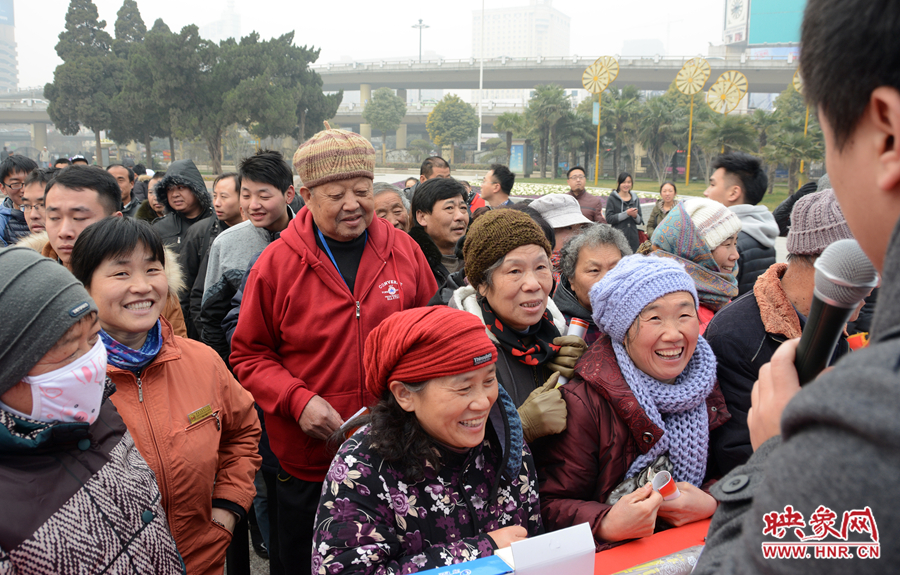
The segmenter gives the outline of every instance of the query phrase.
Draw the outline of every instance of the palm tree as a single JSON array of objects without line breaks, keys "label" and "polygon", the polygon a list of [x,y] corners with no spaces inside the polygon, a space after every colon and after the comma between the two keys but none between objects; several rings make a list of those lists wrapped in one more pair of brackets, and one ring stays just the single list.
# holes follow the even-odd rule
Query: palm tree
[{"label": "palm tree", "polygon": [[808,162],[823,159],[823,149],[821,141],[813,134],[805,135],[801,132],[784,130],[773,136],[771,146],[778,156],[788,161],[788,188],[791,192],[798,188],[799,171],[800,160]]},{"label": "palm tree", "polygon": [[777,161],[773,162],[767,160],[763,151],[767,146],[770,134],[774,132],[775,128],[779,122],[779,118],[773,113],[762,109],[756,109],[750,117],[750,123],[757,132],[758,150],[763,157],[769,184],[768,193],[772,193],[774,186],[774,173],[777,166]]},{"label": "palm tree", "polygon": [[[554,138],[554,148],[558,154],[558,148],[556,144],[556,126],[559,121],[571,107],[570,100],[561,86],[553,84],[536,86],[534,95],[529,102],[528,108],[526,113],[539,135],[540,147],[540,156],[541,178],[546,178],[546,165],[549,139]],[[553,172],[555,178],[557,168],[555,164]]]},{"label": "palm tree", "polygon": [[507,153],[506,165],[508,166],[510,162],[510,158],[512,142],[513,137],[515,133],[521,132],[524,124],[524,119],[523,114],[511,112],[505,112],[497,118],[493,125],[494,129],[499,133],[505,133],[506,137]]},{"label": "palm tree", "polygon": [[623,146],[635,138],[629,136],[628,132],[634,132],[634,122],[638,110],[639,92],[635,86],[628,85],[621,89],[611,88],[602,94],[603,98],[601,113],[601,120],[607,128],[607,133],[612,134],[613,144],[612,148],[614,173],[618,174],[620,170],[620,158]]},{"label": "palm tree", "polygon": [[638,138],[645,149],[649,160],[655,171],[660,185],[666,178],[666,168],[676,150],[675,135],[680,127],[678,124],[682,110],[673,103],[660,95],[647,100],[641,108],[638,123],[640,127],[638,131]]},{"label": "palm tree", "polygon": [[746,116],[734,114],[729,116],[716,116],[703,127],[701,138],[706,146],[721,149],[725,152],[734,151],[752,151],[756,148],[757,140],[757,135]]}]

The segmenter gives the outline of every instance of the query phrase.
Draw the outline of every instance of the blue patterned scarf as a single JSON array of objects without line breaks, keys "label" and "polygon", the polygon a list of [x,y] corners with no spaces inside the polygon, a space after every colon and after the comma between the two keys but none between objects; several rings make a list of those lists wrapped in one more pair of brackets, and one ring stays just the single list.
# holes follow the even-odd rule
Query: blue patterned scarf
[{"label": "blue patterned scarf", "polygon": [[636,367],[622,344],[617,342],[612,343],[621,372],[641,407],[653,423],[663,431],[663,435],[647,452],[636,459],[626,473],[626,479],[635,476],[664,453],[668,453],[673,466],[675,481],[686,481],[698,487],[702,484],[706,473],[709,439],[709,422],[705,400],[713,390],[716,379],[716,358],[711,348],[704,338],[700,335],[693,355],[686,368],[673,384],[662,383],[641,371]]},{"label": "blue patterned scarf", "polygon": [[[657,248],[653,255],[675,259],[684,265],[685,269],[694,281],[699,301],[715,312],[720,309],[739,293],[735,276],[721,271],[705,241],[701,238],[683,204],[678,203],[655,230],[652,239],[653,246]],[[733,274],[737,273],[736,266]]]},{"label": "blue patterned scarf", "polygon": [[156,323],[148,333],[144,344],[140,350],[134,350],[118,342],[101,329],[100,335],[107,350],[108,362],[118,368],[138,373],[147,365],[155,359],[162,346],[161,323],[158,319]]}]

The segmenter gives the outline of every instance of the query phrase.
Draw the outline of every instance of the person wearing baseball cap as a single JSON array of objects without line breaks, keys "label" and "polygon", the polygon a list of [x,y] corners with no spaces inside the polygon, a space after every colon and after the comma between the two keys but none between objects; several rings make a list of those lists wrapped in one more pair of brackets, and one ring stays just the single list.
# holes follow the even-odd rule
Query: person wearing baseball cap
[{"label": "person wearing baseball cap", "polygon": [[[366,546],[372,572],[405,572],[431,569],[492,554],[494,549],[542,532],[535,470],[531,452],[523,441],[521,426],[515,407],[497,379],[498,350],[486,334],[483,324],[472,314],[442,306],[400,311],[382,322],[367,338],[365,349],[366,388],[377,400],[369,414],[353,424],[361,428],[344,443],[328,471],[317,514],[312,573],[355,570],[361,544]],[[454,491],[464,475],[466,491]],[[378,511],[388,502],[392,513]]]},{"label": "person wearing baseball cap", "polygon": [[47,572],[69,572],[88,565],[91,571],[115,574],[136,573],[181,573],[184,567],[169,529],[154,474],[140,455],[120,415],[107,397],[116,390],[106,377],[107,355],[99,334],[97,307],[82,285],[65,268],[25,246],[0,250],[0,303],[5,311],[0,327],[0,505],[4,519],[0,534],[3,571],[34,572],[36,566]]},{"label": "person wearing baseball cap", "polygon": [[535,200],[530,204],[550,225],[554,229],[555,241],[551,255],[551,262],[553,266],[554,278],[558,283],[560,279],[561,270],[560,263],[560,251],[567,240],[578,233],[583,227],[592,223],[588,218],[584,216],[578,202],[575,197],[567,194],[548,194]]},{"label": "person wearing baseball cap", "polygon": [[376,399],[366,390],[363,348],[367,335],[394,312],[425,306],[438,288],[423,253],[409,236],[374,214],[373,182],[375,153],[371,143],[357,133],[327,128],[300,145],[292,159],[303,186],[298,190],[306,203],[278,239],[266,248],[246,277],[239,320],[233,336],[230,361],[237,379],[251,392],[264,414],[271,447],[281,465],[277,483],[277,523],[270,532],[271,553],[277,553],[286,567],[308,574],[312,548],[313,522],[324,478],[333,455],[325,440],[353,414]]}]

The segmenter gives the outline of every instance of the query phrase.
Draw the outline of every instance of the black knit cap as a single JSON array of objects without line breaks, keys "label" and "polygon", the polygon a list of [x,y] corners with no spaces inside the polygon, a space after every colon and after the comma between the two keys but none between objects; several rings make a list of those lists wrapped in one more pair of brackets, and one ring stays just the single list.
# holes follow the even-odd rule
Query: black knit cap
[{"label": "black knit cap", "polygon": [[50,351],[69,329],[92,311],[97,312],[97,307],[81,283],[60,264],[26,247],[10,247],[0,251],[0,306],[3,310],[3,318],[0,322],[0,396],[20,382],[45,354]]},{"label": "black knit cap", "polygon": [[479,217],[469,228],[463,248],[466,276],[471,286],[476,287],[483,283],[485,270],[511,251],[521,246],[533,244],[542,247],[549,257],[551,253],[551,247],[544,233],[535,221],[525,213],[513,209],[501,208],[490,211]]}]

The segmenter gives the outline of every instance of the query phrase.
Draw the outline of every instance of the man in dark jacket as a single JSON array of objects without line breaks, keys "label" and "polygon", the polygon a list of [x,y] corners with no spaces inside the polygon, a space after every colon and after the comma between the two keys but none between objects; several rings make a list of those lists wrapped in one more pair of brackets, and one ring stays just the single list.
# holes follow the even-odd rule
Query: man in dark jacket
[{"label": "man in dark jacket", "polygon": [[240,173],[226,173],[217,177],[213,184],[213,206],[216,217],[204,219],[191,227],[184,239],[179,258],[179,262],[185,275],[185,283],[187,287],[180,295],[180,301],[185,320],[188,337],[200,341],[199,323],[202,299],[209,253],[212,244],[219,233],[243,221],[240,203]]},{"label": "man in dark jacket", "polygon": [[158,200],[166,208],[167,214],[152,224],[167,246],[177,253],[180,253],[184,239],[190,227],[200,221],[213,215],[211,200],[202,175],[190,159],[173,162],[167,170],[165,177],[160,180],[155,189]]},{"label": "man in dark jacket", "polygon": [[717,201],[728,207],[740,217],[743,230],[738,234],[737,246],[740,257],[738,261],[737,281],[740,295],[751,291],[757,278],[776,262],[775,240],[778,236],[779,229],[772,214],[766,206],[758,205],[767,190],[768,180],[759,159],[744,153],[735,152],[720,155],[713,164],[714,173],[710,177],[709,187],[703,192],[706,197]]},{"label": "man in dark jacket", "polygon": [[135,174],[132,169],[121,164],[110,164],[106,169],[116,180],[121,191],[122,208],[121,211],[124,216],[131,217],[135,217],[140,206],[141,202],[132,193],[135,186]]},{"label": "man in dark jacket", "polygon": [[[892,488],[900,472],[900,363],[900,165],[897,160],[900,143],[900,78],[897,57],[900,52],[900,4],[886,0],[808,0],[802,30],[804,94],[813,110],[818,110],[826,148],[826,160],[831,183],[854,236],[877,270],[883,274],[881,292],[868,347],[851,353],[829,371],[801,389],[794,365],[797,339],[783,344],[761,371],[753,393],[748,422],[754,453],[748,462],[718,481],[710,491],[721,502],[710,526],[704,550],[694,571],[695,575],[742,573],[895,573],[900,562],[900,521]],[[799,559],[769,559],[765,558],[793,552]],[[825,559],[828,555],[848,558]]]},{"label": "man in dark jacket", "polygon": [[[805,196],[797,202],[791,216],[791,229],[787,239],[788,263],[773,264],[756,282],[753,291],[724,307],[710,322],[705,335],[717,358],[717,372],[720,385],[733,418],[709,438],[721,475],[746,462],[753,453],[746,419],[751,403],[751,390],[762,366],[770,361],[774,353],[783,342],[800,336],[807,320],[815,286],[815,261],[825,248],[836,240],[853,238],[833,192],[828,190]],[[841,337],[833,362],[849,351],[846,340]]]},{"label": "man in dark jacket", "polygon": [[0,187],[7,196],[0,205],[0,247],[4,247],[15,243],[20,239],[30,234],[25,215],[20,208],[26,176],[38,167],[36,162],[23,155],[10,155],[0,163]]},{"label": "man in dark jacket", "polygon": [[449,274],[456,272],[464,267],[464,261],[456,255],[457,242],[465,235],[469,220],[469,215],[465,200],[466,193],[463,185],[451,178],[436,178],[420,184],[412,203],[413,225],[409,233],[424,253],[439,286],[443,284]]}]

